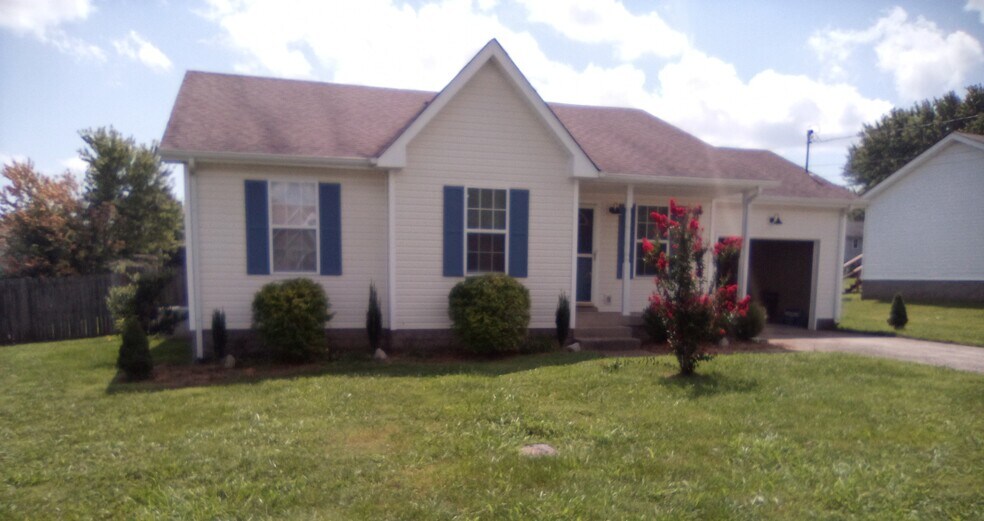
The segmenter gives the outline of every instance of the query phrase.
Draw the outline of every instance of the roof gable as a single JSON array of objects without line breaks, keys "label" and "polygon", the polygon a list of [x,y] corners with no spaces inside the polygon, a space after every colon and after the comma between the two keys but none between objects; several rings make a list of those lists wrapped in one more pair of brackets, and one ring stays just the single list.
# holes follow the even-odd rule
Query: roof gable
[{"label": "roof gable", "polygon": [[931,159],[945,152],[953,144],[962,144],[984,152],[984,136],[957,132],[952,132],[885,179],[867,191],[862,197],[866,200],[872,200],[889,188],[914,172],[918,171],[921,166]]},{"label": "roof gable", "polygon": [[406,165],[406,147],[487,63],[493,63],[498,66],[505,76],[516,88],[532,109],[572,157],[573,174],[578,177],[596,177],[599,170],[550,107],[545,103],[498,42],[494,38],[460,71],[442,91],[438,93],[395,139],[379,155],[376,161],[377,166],[388,168],[399,168]]}]

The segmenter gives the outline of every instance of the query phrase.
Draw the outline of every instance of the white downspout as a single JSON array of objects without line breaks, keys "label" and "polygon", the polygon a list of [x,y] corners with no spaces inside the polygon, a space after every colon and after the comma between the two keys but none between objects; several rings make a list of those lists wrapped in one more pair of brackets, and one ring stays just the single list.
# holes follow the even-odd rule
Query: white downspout
[{"label": "white downspout", "polygon": [[634,231],[632,230],[631,213],[633,211],[634,199],[634,185],[627,185],[626,194],[625,207],[623,216],[624,222],[624,242],[622,272],[622,307],[621,311],[623,316],[630,316],[631,300],[631,275],[630,254],[634,246],[632,238]]},{"label": "white downspout", "polygon": [[204,346],[203,331],[204,323],[200,291],[200,264],[199,260],[200,244],[198,226],[197,178],[195,174],[195,163],[192,157],[185,165],[184,171],[185,191],[185,206],[184,210],[186,250],[185,257],[189,314],[189,326],[194,336],[193,341],[194,357],[196,361],[204,358]]},{"label": "white downspout", "polygon": [[742,298],[748,294],[748,271],[750,240],[749,231],[750,225],[749,212],[751,203],[761,192],[761,187],[756,189],[742,193],[742,246],[740,251],[738,281],[738,297]]},{"label": "white downspout", "polygon": [[577,273],[578,251],[579,211],[579,180],[574,178],[574,192],[572,208],[572,214],[573,222],[571,255],[572,261],[572,269],[571,284],[569,296],[569,301],[572,305],[572,311],[570,315],[570,327],[572,330],[576,328],[577,304]]},{"label": "white downspout", "polygon": [[837,264],[835,284],[834,315],[834,319],[835,323],[840,321],[842,312],[843,284],[843,263],[846,238],[847,214],[851,207],[840,209],[838,232]]},{"label": "white downspout", "polygon": [[387,177],[387,197],[388,208],[387,217],[388,221],[387,226],[387,272],[388,276],[387,285],[387,309],[388,327],[391,333],[395,328],[397,323],[396,315],[396,215],[395,170],[389,170]]}]

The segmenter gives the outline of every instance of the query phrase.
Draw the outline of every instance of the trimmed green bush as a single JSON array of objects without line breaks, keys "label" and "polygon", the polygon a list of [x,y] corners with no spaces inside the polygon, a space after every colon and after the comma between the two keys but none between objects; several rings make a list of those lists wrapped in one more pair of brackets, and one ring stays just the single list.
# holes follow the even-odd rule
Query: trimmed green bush
[{"label": "trimmed green bush", "polygon": [[118,353],[117,366],[129,380],[143,380],[149,378],[153,369],[153,363],[149,347],[149,342],[138,320],[134,317],[130,317],[124,320],[121,338],[122,342]]},{"label": "trimmed green bush", "polygon": [[765,327],[767,317],[765,308],[761,305],[753,302],[748,305],[748,309],[744,316],[737,314],[734,318],[734,335],[736,339],[746,341],[759,335]]},{"label": "trimmed green bush", "polygon": [[160,308],[162,303],[164,289],[173,277],[173,272],[166,270],[156,272],[136,273],[129,284],[111,287],[106,302],[117,330],[122,330],[125,320],[129,317],[136,317],[144,331],[151,333],[172,333],[177,323],[185,318],[177,313],[166,313],[162,318]]},{"label": "trimmed green bush", "polygon": [[667,326],[662,316],[654,310],[652,306],[647,306],[643,312],[642,315],[644,329],[651,340],[655,343],[666,343],[668,338]]},{"label": "trimmed green bush", "polygon": [[559,346],[563,347],[569,334],[570,326],[570,303],[566,294],[561,293],[558,300],[557,310],[555,314],[556,334],[556,338]]},{"label": "trimmed green bush", "polygon": [[370,283],[369,294],[369,302],[366,317],[366,328],[371,351],[374,352],[379,348],[382,331],[382,315],[377,292],[373,283]]},{"label": "trimmed green bush", "polygon": [[226,326],[226,319],[224,311],[215,308],[212,315],[211,328],[214,354],[216,359],[220,360],[225,357],[228,338]]},{"label": "trimmed green bush", "polygon": [[898,293],[894,295],[891,306],[889,317],[887,323],[897,330],[903,330],[908,322],[907,310],[902,295]]},{"label": "trimmed green bush", "polygon": [[526,339],[528,325],[530,320],[530,299],[528,289],[513,278],[503,274],[487,274],[468,278],[454,286],[449,295],[449,313],[453,330],[460,341],[467,349],[477,353],[514,352],[521,348]]},{"label": "trimmed green bush", "polygon": [[329,299],[320,285],[306,278],[298,278],[265,284],[257,293],[252,303],[253,327],[258,333],[263,343],[277,359],[287,362],[301,362],[308,361],[326,352],[327,346],[325,335],[326,324],[331,319]]}]

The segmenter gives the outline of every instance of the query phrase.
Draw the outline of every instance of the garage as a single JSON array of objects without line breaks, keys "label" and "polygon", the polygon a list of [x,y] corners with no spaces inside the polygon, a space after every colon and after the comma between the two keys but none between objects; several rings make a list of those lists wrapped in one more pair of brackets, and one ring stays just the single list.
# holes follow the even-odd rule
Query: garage
[{"label": "garage", "polygon": [[809,324],[815,271],[815,245],[813,241],[752,239],[750,243],[749,258],[749,294],[766,308],[769,322],[807,328]]}]

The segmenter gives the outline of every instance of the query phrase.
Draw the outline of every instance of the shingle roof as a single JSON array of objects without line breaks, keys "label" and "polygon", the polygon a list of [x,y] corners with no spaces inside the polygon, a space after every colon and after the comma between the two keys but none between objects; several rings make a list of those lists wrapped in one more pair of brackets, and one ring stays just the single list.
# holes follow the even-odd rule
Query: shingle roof
[{"label": "shingle roof", "polygon": [[[430,92],[188,71],[184,79],[161,143],[161,151],[247,153],[332,158],[376,158],[403,131],[437,94]],[[767,180],[780,180],[781,186],[764,191],[767,195],[846,199],[855,197],[850,191],[805,173],[801,168],[768,151],[717,148],[641,110],[560,104],[548,104],[582,149],[603,172],[663,176]]]}]

